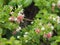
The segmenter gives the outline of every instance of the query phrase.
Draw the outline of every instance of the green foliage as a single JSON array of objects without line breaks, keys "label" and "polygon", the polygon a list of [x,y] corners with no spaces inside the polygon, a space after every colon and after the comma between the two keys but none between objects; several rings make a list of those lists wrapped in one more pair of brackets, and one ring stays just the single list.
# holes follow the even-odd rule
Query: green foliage
[{"label": "green foliage", "polygon": [[[9,4],[14,6],[19,5],[23,5],[21,6],[25,7],[29,6],[32,2],[32,0],[12,0]],[[28,3],[28,4],[27,5],[27,3]]]},{"label": "green foliage", "polygon": [[[60,15],[60,14],[58,14],[60,11],[58,5],[57,7],[58,0],[0,0],[0,45],[42,45],[42,43],[47,45],[51,44],[49,45],[58,45],[58,44],[60,41],[60,17],[57,15]],[[39,9],[39,11],[34,18],[34,19],[31,23],[31,25],[25,26],[25,27],[21,29],[20,24],[25,22],[21,21],[22,18],[20,17],[18,18],[21,18],[19,23],[19,20],[16,21],[16,18],[19,19],[17,18],[19,14],[20,16],[24,14],[20,14],[24,12],[24,8],[29,6],[32,2],[34,2],[34,6],[37,6]],[[52,11],[52,3],[56,4],[54,5],[54,9]],[[10,16],[11,18],[13,15],[14,21],[13,20],[9,20]]]}]

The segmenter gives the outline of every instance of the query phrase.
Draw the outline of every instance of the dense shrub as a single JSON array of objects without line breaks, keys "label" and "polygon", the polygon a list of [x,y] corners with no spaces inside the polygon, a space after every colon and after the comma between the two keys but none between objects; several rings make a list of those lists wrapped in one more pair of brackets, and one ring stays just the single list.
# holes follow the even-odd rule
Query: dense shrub
[{"label": "dense shrub", "polygon": [[[0,45],[59,45],[60,43],[60,0],[0,0]],[[26,14],[24,14],[25,8],[29,7],[31,4],[32,3],[34,2],[34,6],[38,7],[39,10],[37,14],[34,15],[36,15],[33,19],[33,20],[28,19],[26,18]],[[24,24],[26,20],[31,22],[29,22],[30,24],[29,26],[27,23],[27,27],[26,24]],[[25,25],[24,27],[22,26],[21,25],[21,24]]]}]

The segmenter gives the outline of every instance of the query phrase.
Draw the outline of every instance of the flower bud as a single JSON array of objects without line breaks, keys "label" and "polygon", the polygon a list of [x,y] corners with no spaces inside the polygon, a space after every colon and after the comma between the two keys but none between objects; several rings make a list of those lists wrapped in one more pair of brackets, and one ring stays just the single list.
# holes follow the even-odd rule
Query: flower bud
[{"label": "flower bud", "polygon": [[11,16],[9,19],[10,21],[14,21],[15,17]]},{"label": "flower bud", "polygon": [[52,37],[52,32],[49,32],[47,35],[47,37],[48,39]]},{"label": "flower bud", "polygon": [[40,29],[37,28],[35,31],[38,35],[40,33]]}]

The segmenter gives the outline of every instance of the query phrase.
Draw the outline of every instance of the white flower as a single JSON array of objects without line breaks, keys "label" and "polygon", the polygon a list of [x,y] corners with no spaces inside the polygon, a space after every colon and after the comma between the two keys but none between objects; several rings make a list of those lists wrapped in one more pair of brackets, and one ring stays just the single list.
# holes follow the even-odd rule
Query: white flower
[{"label": "white flower", "polygon": [[41,30],[45,30],[45,27],[42,27]]},{"label": "white flower", "polygon": [[11,18],[8,19],[11,20]]},{"label": "white flower", "polygon": [[15,21],[17,21],[17,18],[15,18]]},{"label": "white flower", "polygon": [[30,23],[33,24],[33,22]]},{"label": "white flower", "polygon": [[23,14],[22,15],[20,11],[18,14],[18,16],[24,16],[22,17],[26,16]]},{"label": "white flower", "polygon": [[17,36],[18,40],[20,37],[21,36]]},{"label": "white flower", "polygon": [[19,27],[19,30],[21,30],[21,27]]},{"label": "white flower", "polygon": [[43,23],[39,23],[40,27],[42,24]]},{"label": "white flower", "polygon": [[51,3],[53,4],[51,5],[55,7],[55,3]]},{"label": "white flower", "polygon": [[18,15],[22,15],[23,11],[23,9],[19,11]]},{"label": "white flower", "polygon": [[13,16],[12,15],[9,19],[10,21],[14,21],[15,17]]},{"label": "white flower", "polygon": [[27,33],[29,32],[25,32],[25,35],[29,34]]},{"label": "white flower", "polygon": [[11,11],[13,8],[13,6],[10,6]]},{"label": "white flower", "polygon": [[48,26],[51,26],[53,24],[49,23],[48,22]]},{"label": "white flower", "polygon": [[21,27],[20,27],[15,30],[18,32],[21,30]]},{"label": "white flower", "polygon": [[51,26],[52,31],[54,28],[54,26]]},{"label": "white flower", "polygon": [[56,18],[53,18],[53,21],[56,21]]},{"label": "white flower", "polygon": [[27,37],[27,35],[22,35],[25,37]]},{"label": "white flower", "polygon": [[19,11],[18,16],[22,15]]},{"label": "white flower", "polygon": [[15,30],[18,32],[19,32],[19,29]]},{"label": "white flower", "polygon": [[13,14],[15,12],[10,12],[10,14]]},{"label": "white flower", "polygon": [[23,5],[18,5],[18,8],[21,8],[22,6]]}]

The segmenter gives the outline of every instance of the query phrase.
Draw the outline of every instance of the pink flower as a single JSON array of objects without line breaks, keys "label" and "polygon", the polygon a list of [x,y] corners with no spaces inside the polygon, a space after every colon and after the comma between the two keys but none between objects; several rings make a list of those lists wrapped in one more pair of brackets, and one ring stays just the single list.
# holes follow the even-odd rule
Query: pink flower
[{"label": "pink flower", "polygon": [[47,38],[51,38],[52,37],[52,33],[50,31],[47,35]]},{"label": "pink flower", "polygon": [[37,28],[35,31],[38,35],[40,33],[40,29]]},{"label": "pink flower", "polygon": [[19,23],[23,21],[24,17],[24,15],[18,15],[17,18],[17,22]]},{"label": "pink flower", "polygon": [[52,32],[47,33],[49,34],[44,33],[43,37],[45,38],[49,38],[48,39],[52,37]]},{"label": "pink flower", "polygon": [[12,15],[9,19],[10,21],[14,21],[15,17],[13,16]]}]

